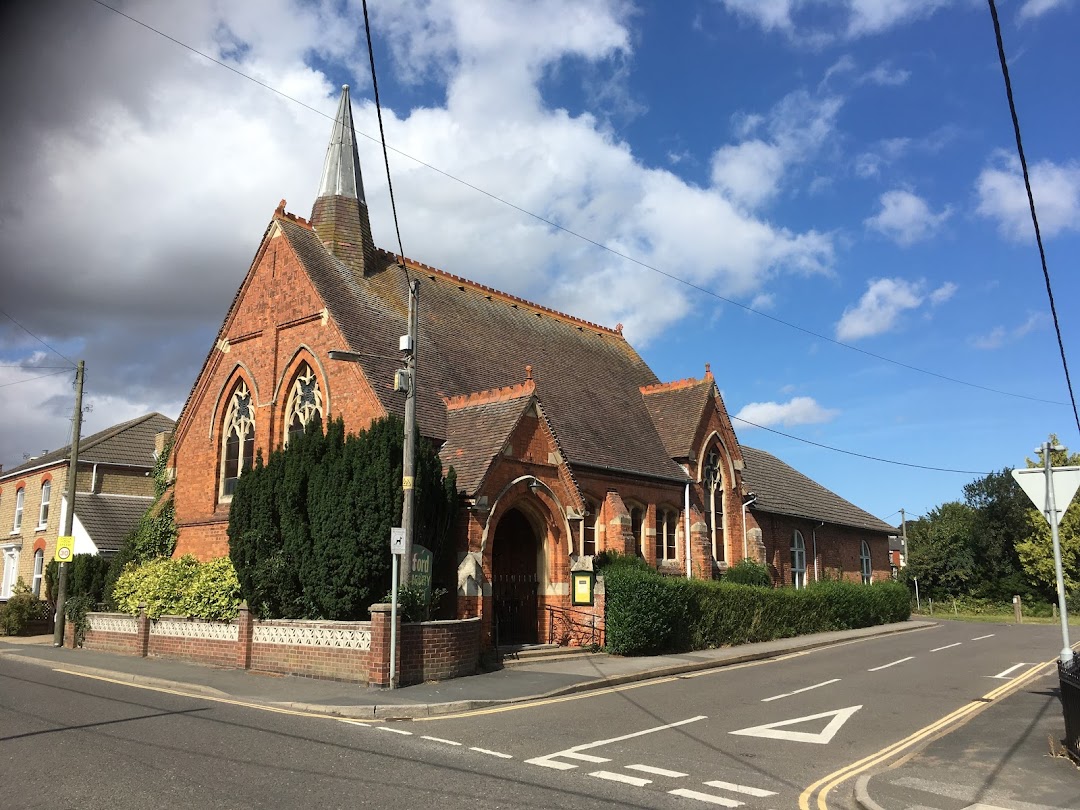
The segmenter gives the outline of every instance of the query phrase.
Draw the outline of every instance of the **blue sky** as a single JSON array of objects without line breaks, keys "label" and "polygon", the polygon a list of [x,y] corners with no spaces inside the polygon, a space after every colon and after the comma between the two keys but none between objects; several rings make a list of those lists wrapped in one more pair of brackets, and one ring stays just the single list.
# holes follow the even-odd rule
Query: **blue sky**
[{"label": "blue sky", "polygon": [[[865,509],[890,521],[956,498],[977,474],[1020,464],[1051,431],[1079,448],[1027,207],[987,3],[972,0],[702,0],[683,3],[372,1],[380,89],[405,252],[416,259],[606,325],[625,324],[626,334],[663,381],[701,375],[710,362],[742,443],[768,450]],[[360,131],[377,136],[361,14],[356,3],[117,3],[117,9],[303,102],[293,103],[88,0],[2,13],[18,44],[3,55],[12,124],[0,137],[7,160],[0,209],[5,311],[65,357],[87,359],[88,432],[153,409],[176,417],[278,199],[303,216],[310,211],[339,86],[350,83]],[[1080,378],[1076,258],[1080,244],[1080,112],[1074,84],[1080,72],[1080,4],[1072,0],[1001,1],[1002,28],[1067,355]],[[71,390],[63,359],[0,315],[0,405],[9,416],[0,435],[0,461],[7,467],[68,442]],[[393,249],[393,225],[380,152],[364,138],[360,151],[377,244]],[[611,249],[606,251],[425,167],[413,157]],[[918,465],[973,471],[949,474],[858,459],[817,445]],[[691,288],[617,254],[692,283]]]}]

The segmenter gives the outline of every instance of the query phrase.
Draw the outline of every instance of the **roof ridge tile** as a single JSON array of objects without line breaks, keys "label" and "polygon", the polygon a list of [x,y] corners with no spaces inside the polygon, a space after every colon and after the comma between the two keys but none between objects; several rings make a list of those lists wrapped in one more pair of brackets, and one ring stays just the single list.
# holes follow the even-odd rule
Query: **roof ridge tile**
[{"label": "roof ridge tile", "polygon": [[443,398],[448,410],[458,410],[464,408],[499,402],[506,402],[535,393],[535,382],[530,378],[522,383]]}]

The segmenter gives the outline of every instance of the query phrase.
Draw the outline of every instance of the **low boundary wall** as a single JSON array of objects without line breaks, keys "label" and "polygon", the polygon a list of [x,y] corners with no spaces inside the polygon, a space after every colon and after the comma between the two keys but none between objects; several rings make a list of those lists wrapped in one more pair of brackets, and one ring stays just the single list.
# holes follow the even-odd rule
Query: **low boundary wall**
[{"label": "low boundary wall", "polygon": [[[88,613],[83,648],[141,656],[170,658],[202,664],[361,683],[382,687],[390,686],[390,605],[372,605],[370,622],[347,622],[284,620],[254,620],[246,606],[242,606],[238,618],[231,622],[214,622],[178,617],[147,618],[144,607],[138,616],[114,613]],[[460,677],[476,673],[480,649],[480,618],[403,624],[398,620],[397,666],[399,686]],[[65,644],[75,647],[73,623],[67,623]]]}]

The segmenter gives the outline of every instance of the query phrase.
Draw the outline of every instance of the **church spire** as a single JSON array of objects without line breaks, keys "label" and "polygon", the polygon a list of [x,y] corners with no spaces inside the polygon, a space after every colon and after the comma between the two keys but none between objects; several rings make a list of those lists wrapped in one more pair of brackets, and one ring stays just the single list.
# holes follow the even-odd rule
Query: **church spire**
[{"label": "church spire", "polygon": [[360,274],[374,271],[375,255],[358,154],[348,85],[344,84],[338,109],[332,129],[317,197],[312,213],[311,222],[316,234],[331,253]]}]

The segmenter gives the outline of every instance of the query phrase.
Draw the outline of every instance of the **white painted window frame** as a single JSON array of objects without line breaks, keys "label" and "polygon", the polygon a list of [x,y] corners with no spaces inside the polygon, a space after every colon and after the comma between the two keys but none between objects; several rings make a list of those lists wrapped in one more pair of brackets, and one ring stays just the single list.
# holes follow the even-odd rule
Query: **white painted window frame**
[{"label": "white painted window frame", "polygon": [[34,597],[40,599],[44,570],[44,549],[37,549],[34,554],[34,560],[33,575],[31,588]]},{"label": "white painted window frame", "polygon": [[39,531],[47,528],[51,496],[51,479],[42,482],[41,489],[41,501],[39,509],[39,518],[37,528]]},{"label": "white painted window frame", "polygon": [[860,570],[863,584],[871,584],[873,572],[872,565],[872,560],[869,545],[866,540],[862,540],[860,550]]},{"label": "white painted window frame", "polygon": [[21,531],[25,499],[25,485],[16,489],[16,499],[13,525],[11,533],[16,534]]},{"label": "white painted window frame", "polygon": [[791,546],[790,550],[791,554],[791,570],[792,584],[797,590],[806,587],[806,553],[805,540],[801,532],[796,529],[793,533]]}]

